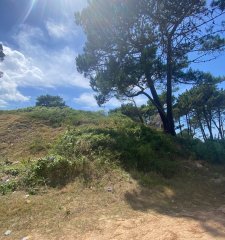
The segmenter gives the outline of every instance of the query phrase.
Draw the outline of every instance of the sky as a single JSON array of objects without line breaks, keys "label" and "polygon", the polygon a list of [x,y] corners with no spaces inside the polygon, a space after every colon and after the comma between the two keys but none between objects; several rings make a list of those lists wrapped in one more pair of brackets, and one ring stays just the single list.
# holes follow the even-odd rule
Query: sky
[{"label": "sky", "polygon": [[[81,52],[85,42],[85,36],[80,27],[76,26],[74,18],[74,13],[81,10],[86,6],[86,0],[0,0],[0,41],[3,45],[6,56],[4,61],[0,63],[0,70],[4,72],[3,78],[0,78],[0,109],[15,109],[25,107],[34,106],[37,96],[47,94],[60,96],[65,100],[67,105],[75,109],[92,110],[108,109],[120,106],[120,102],[114,98],[108,102],[103,108],[99,108],[94,98],[93,92],[89,85],[89,81],[76,71],[75,57]],[[222,56],[212,62],[205,63],[197,66],[198,69],[210,72],[216,76],[225,75],[225,56]],[[136,99],[138,105],[144,104],[146,100],[143,96]]]}]

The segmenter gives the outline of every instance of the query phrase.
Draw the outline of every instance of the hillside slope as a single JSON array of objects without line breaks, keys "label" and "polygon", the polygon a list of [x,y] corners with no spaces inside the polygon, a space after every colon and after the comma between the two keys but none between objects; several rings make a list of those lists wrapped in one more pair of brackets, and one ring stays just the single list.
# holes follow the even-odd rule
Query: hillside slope
[{"label": "hillside slope", "polygon": [[[63,127],[56,128],[52,128],[40,121],[30,119],[24,114],[19,114],[13,113],[11,114],[0,114],[0,146],[1,160],[5,159],[12,162],[19,161],[25,158],[28,158],[44,156],[47,152],[47,146],[44,147],[44,143],[53,143],[59,134],[63,132]],[[40,149],[36,151],[32,151],[32,145],[39,142],[40,143]],[[43,142],[44,140],[42,149],[41,147],[42,140]]]},{"label": "hillside slope", "polygon": [[[0,239],[33,239],[37,240],[80,239],[86,240],[97,239],[101,240],[149,239],[181,240],[186,239],[225,239],[225,170],[223,166],[212,165],[204,161],[194,161],[192,155],[188,154],[182,146],[172,139],[166,137],[160,133],[133,123],[128,119],[118,116],[108,118],[101,114],[85,113],[68,110],[48,110],[36,109],[27,111],[1,112],[0,117],[0,172],[2,191],[5,195],[0,195]],[[9,183],[23,182],[6,190]],[[59,172],[68,173],[71,177],[66,179]],[[76,172],[70,172],[70,168],[75,167]],[[5,236],[7,230],[11,231],[9,235]],[[74,173],[79,174],[73,178]],[[44,171],[40,173],[37,169]]]}]

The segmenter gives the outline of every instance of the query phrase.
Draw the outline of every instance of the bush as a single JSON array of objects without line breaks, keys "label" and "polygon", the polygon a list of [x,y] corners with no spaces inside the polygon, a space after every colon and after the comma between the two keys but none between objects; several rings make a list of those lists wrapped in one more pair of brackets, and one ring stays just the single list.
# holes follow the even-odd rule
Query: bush
[{"label": "bush", "polygon": [[171,153],[171,152],[157,151],[159,150],[154,149],[154,143],[153,146],[149,143],[139,147],[137,155],[138,157],[137,169],[142,171],[144,172],[148,172],[152,171],[160,174],[167,178],[170,178],[174,176],[178,170],[178,162],[173,159]]},{"label": "bush", "polygon": [[[173,159],[173,157],[176,152],[171,138],[142,125],[138,125],[134,123],[126,118],[117,116],[116,118],[113,118],[108,121],[108,126],[99,126],[84,128],[70,130],[66,132],[64,136],[62,136],[55,146],[54,151],[57,154],[71,160],[85,155],[92,162],[100,156],[107,155],[110,161],[120,162],[121,166],[128,170],[135,169],[146,172],[154,171],[166,177],[172,177],[176,172],[178,168],[178,164]],[[120,120],[118,125],[118,119]]]},{"label": "bush", "polygon": [[3,195],[8,194],[6,193],[14,191],[16,190],[18,186],[18,182],[15,180],[10,180],[10,181],[3,183],[0,184],[0,193]]},{"label": "bush", "polygon": [[63,108],[54,107],[50,108],[44,107],[35,107],[33,108],[29,108],[21,110],[19,111],[25,112],[28,117],[44,121],[49,125],[53,127],[60,127],[66,124],[67,125],[72,125],[76,126],[78,125],[94,123],[95,124],[99,122],[100,120],[105,118],[105,116],[103,112],[88,112],[75,110],[67,107]]},{"label": "bush", "polygon": [[211,141],[209,140],[205,142],[204,143],[199,141],[194,145],[193,150],[196,155],[197,158],[202,160],[206,160],[212,163],[219,164],[225,164],[225,141],[221,141],[217,140]]},{"label": "bush", "polygon": [[31,167],[24,179],[24,183],[28,186],[39,184],[46,184],[54,187],[58,186],[62,186],[71,181],[75,178],[81,175],[85,178],[89,178],[89,173],[90,167],[86,157],[74,159],[74,161],[69,160],[61,156],[52,155],[42,158],[41,158],[34,162]]},{"label": "bush", "polygon": [[225,141],[223,140],[208,140],[204,142],[198,139],[186,138],[177,138],[177,140],[181,146],[183,152],[183,156],[186,157],[190,157],[193,159],[200,160],[204,160],[209,162],[213,164],[225,164]]}]

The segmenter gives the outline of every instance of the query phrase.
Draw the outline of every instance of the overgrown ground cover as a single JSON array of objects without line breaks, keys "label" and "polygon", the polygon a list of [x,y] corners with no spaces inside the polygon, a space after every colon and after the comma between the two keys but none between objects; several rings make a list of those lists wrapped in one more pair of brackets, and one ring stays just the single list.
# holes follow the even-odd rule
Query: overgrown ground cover
[{"label": "overgrown ground cover", "polygon": [[[224,156],[223,142],[203,143],[197,140],[183,139],[166,136],[161,131],[157,131],[137,123],[122,115],[117,115],[106,116],[100,112],[96,113],[82,112],[70,109],[44,108],[31,108],[22,110],[0,113],[1,126],[0,131],[1,139],[5,139],[0,144],[1,148],[0,165],[1,188],[0,206],[1,215],[0,219],[2,231],[12,228],[14,233],[12,239],[18,239],[25,235],[32,235],[34,239],[63,239],[63,235],[70,239],[69,230],[73,232],[72,237],[80,236],[98,229],[98,225],[107,220],[112,221],[112,226],[119,219],[137,218],[137,213],[154,211],[158,214],[181,217],[189,214],[194,221],[198,221],[196,211],[206,212],[220,208],[224,203],[225,198],[224,181],[225,170],[223,166]],[[214,219],[220,225],[225,223]],[[89,236],[83,239],[93,239]],[[51,221],[54,215],[55,221]]]}]

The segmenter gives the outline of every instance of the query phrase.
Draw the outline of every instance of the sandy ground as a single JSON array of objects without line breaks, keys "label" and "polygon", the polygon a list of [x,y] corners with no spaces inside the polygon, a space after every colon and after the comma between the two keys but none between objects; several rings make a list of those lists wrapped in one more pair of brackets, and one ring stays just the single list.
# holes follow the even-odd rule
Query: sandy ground
[{"label": "sandy ground", "polygon": [[[105,240],[112,239],[125,240],[129,239],[140,240],[148,240],[152,239],[157,240],[181,240],[186,239],[190,240],[197,239],[207,240],[216,239],[225,239],[225,214],[216,212],[201,213],[203,212],[196,213],[190,216],[178,217],[165,216],[158,214],[143,214],[139,217],[125,220],[126,219],[120,219],[112,221],[110,220],[103,220],[101,225],[99,226],[99,230],[85,234],[85,236],[79,238],[82,240]],[[61,239],[75,239],[68,236],[68,237]]]},{"label": "sandy ground", "polygon": [[[216,211],[205,212],[201,212],[190,214],[186,214],[182,217],[171,216],[167,216],[155,213],[143,213],[134,218],[124,219],[120,218],[116,219],[108,219],[104,216],[100,219],[96,229],[81,235],[75,232],[70,224],[62,230],[61,234],[51,237],[44,235],[32,233],[29,239],[41,240],[50,239],[70,240],[74,239],[87,240],[127,240],[131,239],[136,240],[190,240],[199,239],[204,240],[225,239],[225,214],[220,210],[214,210]],[[14,239],[9,237],[4,239]]]},{"label": "sandy ground", "polygon": [[[56,193],[56,192],[42,196],[30,196],[27,201],[24,197],[24,193],[15,194],[15,200],[10,196],[6,196],[6,199],[10,199],[8,206],[14,202],[14,207],[7,211],[9,215],[5,218],[0,227],[0,240],[32,240],[72,240],[76,239],[81,240],[148,240],[193,240],[197,239],[204,240],[225,239],[225,205],[211,207],[199,210],[191,210],[186,208],[165,208],[162,206],[158,209],[148,209],[136,199],[135,203],[126,199],[119,199],[112,195],[102,193],[101,205],[98,203],[100,195],[89,191],[85,191],[79,195],[69,193]],[[13,232],[8,236],[3,236],[8,227]],[[57,201],[67,208],[59,209]],[[147,200],[146,196],[141,196]]]}]

